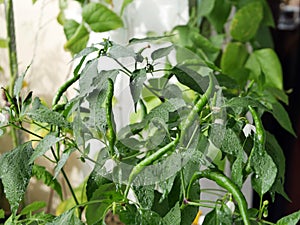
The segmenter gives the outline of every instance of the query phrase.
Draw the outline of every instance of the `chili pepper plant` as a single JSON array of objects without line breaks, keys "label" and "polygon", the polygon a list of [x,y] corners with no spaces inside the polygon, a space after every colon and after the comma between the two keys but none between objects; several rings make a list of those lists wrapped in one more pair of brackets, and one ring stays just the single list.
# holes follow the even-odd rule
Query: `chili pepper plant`
[{"label": "chili pepper plant", "polygon": [[[291,123],[283,105],[289,102],[283,87],[280,63],[274,51],[260,38],[261,32],[274,24],[265,1],[225,1],[201,1],[199,8],[191,7],[191,21],[186,25],[176,27],[165,35],[140,39],[131,39],[127,45],[121,45],[107,38],[89,47],[74,49],[76,66],[72,78],[59,88],[50,107],[43,103],[39,97],[33,97],[32,92],[24,93],[21,87],[26,75],[18,76],[12,88],[3,88],[6,104],[0,111],[5,117],[1,122],[1,130],[8,131],[12,128],[31,137],[0,157],[0,176],[6,197],[10,204],[11,214],[4,224],[112,224],[112,220],[128,225],[142,224],[146,225],[197,224],[199,209],[206,208],[212,209],[205,217],[202,224],[269,224],[288,225],[297,224],[300,218],[300,210],[275,222],[268,221],[268,205],[272,204],[278,194],[289,199],[284,190],[285,168],[284,154],[275,137],[264,128],[261,118],[266,113],[271,113],[282,127],[295,136]],[[57,216],[41,211],[47,204],[42,202],[36,202],[26,205],[23,200],[29,181],[34,176],[52,188],[63,201],[69,204]],[[93,169],[78,190],[72,186],[64,167],[72,154],[79,154],[78,161],[92,165]],[[249,208],[241,189],[247,178],[251,179],[252,188],[259,195],[260,203],[257,208]],[[63,176],[71,194],[70,200],[62,195],[61,185],[57,179],[58,174]],[[201,188],[201,179],[210,179],[221,188],[209,190]],[[53,173],[37,163],[38,157],[43,157],[53,164]],[[216,201],[204,201],[201,197],[206,191],[219,197]],[[76,95],[67,98],[66,90],[76,88]],[[228,19],[232,7],[237,11]],[[0,209],[0,216],[4,216],[4,211]],[[93,140],[99,144],[93,145]]]}]

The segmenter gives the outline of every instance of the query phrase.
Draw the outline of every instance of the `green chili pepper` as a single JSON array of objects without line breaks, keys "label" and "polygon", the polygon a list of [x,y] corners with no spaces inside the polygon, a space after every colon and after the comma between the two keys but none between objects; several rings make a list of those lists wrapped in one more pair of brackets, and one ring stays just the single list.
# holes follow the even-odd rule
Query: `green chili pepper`
[{"label": "green chili pepper", "polygon": [[182,141],[188,128],[191,126],[194,121],[194,120],[197,115],[204,107],[207,104],[209,96],[211,95],[213,88],[213,83],[212,74],[209,74],[209,85],[207,89],[203,95],[196,103],[190,112],[187,117],[184,121],[181,126],[181,141]]},{"label": "green chili pepper", "polygon": [[207,169],[207,170],[196,172],[193,176],[189,184],[187,192],[187,199],[192,185],[195,181],[202,178],[206,178],[210,180],[214,181],[221,187],[225,189],[231,193],[237,203],[239,208],[240,214],[245,225],[250,225],[250,222],[247,210],[247,204],[246,200],[244,196],[238,187],[226,176],[222,173],[218,171],[212,171]]},{"label": "green chili pepper", "polygon": [[264,145],[265,143],[265,132],[263,127],[262,122],[256,111],[250,106],[248,106],[249,109],[252,115],[253,119],[255,123],[256,131],[256,135],[258,139],[259,142]]},{"label": "green chili pepper", "polygon": [[129,176],[128,183],[126,189],[124,193],[124,196],[127,197],[129,190],[131,184],[138,174],[147,166],[151,164],[162,157],[165,154],[169,151],[175,148],[179,140],[179,136],[177,136],[173,141],[161,148],[151,155],[147,157],[137,164],[132,170]]},{"label": "green chili pepper", "polygon": [[252,149],[249,155],[248,159],[248,163],[246,165],[245,170],[249,175],[252,171],[251,166],[251,162],[255,149],[258,149],[259,151],[263,151],[265,143],[265,132],[263,127],[262,122],[257,113],[251,106],[248,106],[249,109],[253,117],[253,119],[255,123],[256,130],[256,134],[254,138],[259,141],[255,141],[254,139],[254,144]]},{"label": "green chili pepper", "polygon": [[114,84],[113,82],[109,77],[108,82],[108,87],[106,99],[106,117],[108,129],[107,132],[107,137],[109,142],[109,146],[110,152],[112,155],[114,151],[114,147],[116,140],[116,135],[114,130],[112,114],[112,104],[114,89]]}]

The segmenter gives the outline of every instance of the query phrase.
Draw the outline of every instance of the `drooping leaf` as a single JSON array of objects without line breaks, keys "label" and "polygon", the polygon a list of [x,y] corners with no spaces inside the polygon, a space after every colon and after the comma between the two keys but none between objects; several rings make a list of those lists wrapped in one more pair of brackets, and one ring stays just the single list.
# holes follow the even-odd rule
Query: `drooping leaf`
[{"label": "drooping leaf", "polygon": [[36,201],[24,207],[20,213],[18,214],[21,215],[25,215],[30,213],[34,213],[33,212],[43,208],[46,207],[46,202],[42,201]]},{"label": "drooping leaf", "polygon": [[15,214],[17,211],[19,203],[22,200],[28,184],[31,177],[32,165],[28,163],[33,151],[33,149],[30,141],[26,143],[21,145],[9,152],[7,152],[0,156],[0,178],[2,181],[4,189],[4,192],[10,204],[12,213]]},{"label": "drooping leaf", "polygon": [[288,95],[284,92],[286,91],[275,88],[270,87],[266,88],[266,90],[267,91],[279,100],[286,104],[287,106],[289,103]]},{"label": "drooping leaf", "polygon": [[295,136],[296,138],[296,134],[293,128],[288,114],[284,107],[278,102],[272,104],[272,110],[271,112],[274,117],[283,128],[291,134]]},{"label": "drooping leaf", "polygon": [[243,154],[239,154],[236,159],[233,163],[231,169],[231,178],[234,183],[240,188],[242,188],[243,182],[243,174],[242,172],[244,167]]},{"label": "drooping leaf", "polygon": [[289,215],[284,217],[277,221],[276,225],[294,225],[298,224],[298,223],[300,220],[300,210],[298,211],[293,213]]},{"label": "drooping leaf", "polygon": [[65,212],[59,216],[57,217],[51,222],[46,223],[46,225],[64,225],[68,224],[77,225],[81,225],[85,224],[75,215],[75,208],[73,208]]},{"label": "drooping leaf", "polygon": [[113,202],[118,202],[122,200],[123,196],[118,192],[117,192],[115,184],[111,183],[107,183],[109,184],[104,184],[98,187],[98,189],[94,191],[92,196],[91,201],[99,201],[99,203],[92,204],[88,205],[87,209],[86,210],[86,216],[87,222],[88,224],[92,224],[99,223],[105,216],[105,214]]},{"label": "drooping leaf", "polygon": [[185,66],[181,66],[177,67],[172,68],[171,73],[175,75],[179,82],[185,85],[195,91],[199,93],[204,93],[207,87],[208,87],[209,79],[208,77],[204,77],[195,71]]},{"label": "drooping leaf", "polygon": [[[65,43],[64,48],[71,51],[71,53],[75,54],[78,53],[83,50],[86,46],[89,39],[89,33],[87,29],[84,25],[85,24],[76,24],[73,22],[72,21],[71,25],[75,27],[73,27],[69,28],[70,25],[69,23],[65,23],[65,30],[68,29],[73,30],[74,28],[75,32],[71,35],[67,34],[68,33],[72,33],[69,31],[65,31],[68,41]],[[69,39],[68,37],[69,35]]]},{"label": "drooping leaf", "polygon": [[37,165],[34,165],[32,169],[32,175],[36,177],[38,180],[42,180],[44,184],[50,187],[57,192],[57,193],[60,197],[62,200],[62,191],[61,187],[59,183],[56,179],[54,179],[51,173],[47,171],[45,167]]},{"label": "drooping leaf", "polygon": [[152,52],[151,55],[152,60],[156,60],[166,56],[170,54],[170,53],[174,48],[173,44],[172,46],[171,44],[170,46],[158,49]]},{"label": "drooping leaf", "polygon": [[251,168],[253,169],[254,173],[252,176],[252,185],[255,191],[261,196],[262,196],[268,191],[269,191],[275,181],[277,174],[277,169],[276,165],[271,157],[265,150],[261,143],[260,143],[255,139],[254,147],[251,158],[250,159]]},{"label": "drooping leaf", "polygon": [[67,161],[70,155],[74,150],[75,152],[75,149],[73,148],[68,148],[70,149],[66,149],[62,154],[60,158],[60,159],[55,167],[54,174],[54,178],[56,178],[63,167]]},{"label": "drooping leaf", "polygon": [[143,87],[143,85],[147,77],[146,76],[147,74],[145,69],[140,69],[133,72],[130,78],[130,89],[133,100],[135,106],[135,110],[136,110],[136,106],[138,101],[139,101],[140,97]]},{"label": "drooping leaf", "polygon": [[288,200],[290,200],[284,190],[285,174],[285,156],[281,147],[274,136],[268,132],[266,132],[266,150],[268,153],[272,158],[277,167],[278,171],[275,181],[272,187],[271,188],[270,193],[274,202],[275,199],[275,193],[281,194],[282,196]]},{"label": "drooping leaf", "polygon": [[40,99],[36,98],[35,97],[32,108],[27,113],[28,116],[37,122],[47,123],[50,125],[54,125],[63,128],[69,128],[71,127],[69,122],[65,120],[65,118],[60,114],[59,113],[52,110],[41,104],[41,103]]},{"label": "drooping leaf", "polygon": [[57,137],[57,134],[55,133],[50,133],[47,135],[40,141],[35,149],[35,150],[31,157],[29,162],[30,164],[34,162],[38,157],[44,155],[51,147],[62,139],[62,138]]},{"label": "drooping leaf", "polygon": [[237,11],[232,20],[230,26],[230,33],[232,37],[236,40],[243,42],[244,42],[248,41],[254,37],[259,27],[261,21],[263,17],[263,8],[261,3],[259,2],[252,2],[248,4],[247,4]]},{"label": "drooping leaf", "polygon": [[115,13],[111,10],[109,9],[105,6],[99,3],[95,3],[93,2],[85,5],[82,10],[82,17],[85,22],[88,23],[92,30],[96,32],[103,32],[116,29],[122,27],[123,25],[122,19]]},{"label": "drooping leaf", "polygon": [[[256,59],[260,66],[261,70],[263,73],[265,77],[265,82],[266,86],[273,87],[277,88],[281,90],[283,89],[283,78],[281,64],[274,50],[270,49],[262,49],[260,50],[254,51],[253,54],[255,55]],[[253,70],[253,67],[249,68]]]}]

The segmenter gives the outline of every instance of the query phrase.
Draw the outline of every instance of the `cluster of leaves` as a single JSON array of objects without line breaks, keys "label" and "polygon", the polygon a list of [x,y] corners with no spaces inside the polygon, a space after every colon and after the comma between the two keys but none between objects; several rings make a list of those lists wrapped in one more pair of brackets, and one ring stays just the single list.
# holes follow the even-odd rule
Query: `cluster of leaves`
[{"label": "cluster of leaves", "polygon": [[[74,76],[59,89],[51,109],[44,105],[39,98],[33,99],[31,93],[23,96],[21,90],[24,75],[16,81],[12,96],[4,88],[7,104],[1,111],[8,120],[0,122],[3,130],[12,127],[31,135],[35,138],[0,156],[0,177],[13,214],[4,224],[109,224],[110,216],[126,225],[135,224],[191,224],[198,213],[199,206],[213,208],[205,218],[203,224],[271,224],[266,221],[268,201],[264,201],[265,194],[270,193],[274,202],[276,193],[288,198],[283,189],[285,169],[284,155],[274,136],[263,129],[260,117],[265,113],[271,113],[281,126],[294,135],[290,120],[282,104],[288,104],[288,99],[283,89],[280,64],[275,53],[260,35],[268,36],[267,27],[274,25],[269,8],[264,0],[248,1],[202,0],[188,25],[175,27],[170,36],[141,39],[132,39],[127,47],[108,41],[81,50],[86,43],[86,26],[97,32],[102,31],[90,15],[105,9],[97,3],[83,3],[83,21],[81,25],[71,21],[65,21],[64,25],[69,36],[67,46],[82,59],[74,71]],[[56,178],[60,173],[69,181],[63,167],[74,151],[79,152],[83,163],[88,160],[94,163],[94,168],[84,185],[86,198],[79,199],[78,195],[68,181],[73,200],[73,204],[60,215],[55,217],[44,213],[32,213],[44,207],[43,203],[36,202],[18,211],[30,178],[34,176],[55,190],[62,199],[61,187]],[[114,87],[123,76],[128,77],[134,117],[130,123],[120,128],[114,121],[115,111],[113,107]],[[217,201],[212,203],[199,200],[201,186],[195,181],[203,177],[211,179],[226,190]],[[240,190],[245,180],[251,176],[253,189],[260,195],[261,203],[258,209],[249,209]],[[93,139],[99,140],[104,145],[98,152],[97,161],[89,157],[90,146],[89,141]],[[36,158],[45,156],[55,165],[54,175],[36,163]],[[276,224],[296,225],[300,218],[300,211],[278,220]],[[61,97],[74,82],[79,82],[78,94],[71,99]],[[163,40],[168,41],[164,46],[152,51],[148,46]],[[102,70],[103,59],[112,61],[113,69]],[[229,178],[224,175],[224,165],[227,160],[231,169]],[[28,128],[27,124],[33,124],[46,134],[42,136],[34,130]],[[232,19],[228,18],[233,7],[237,10]],[[249,127],[256,131],[248,134],[242,130]],[[97,57],[86,61],[90,53],[96,53]],[[225,29],[225,25],[229,21],[229,33]],[[52,159],[45,155],[50,150]],[[84,212],[86,221],[80,220]],[[122,63],[122,59],[131,65]],[[33,147],[32,142],[38,143]]]},{"label": "cluster of leaves", "polygon": [[66,0],[60,0],[59,3],[60,12],[57,18],[59,23],[63,26],[67,42],[65,45],[65,49],[69,51],[73,54],[77,54],[86,47],[90,36],[90,32],[97,32],[97,33],[109,31],[114,30],[118,28],[123,27],[123,22],[121,17],[126,6],[132,2],[132,0],[124,0],[121,7],[120,11],[118,14],[112,10],[113,6],[113,2],[109,0],[94,2],[82,0],[73,0],[80,4],[81,10],[81,23],[80,23],[73,19],[67,19],[64,12],[68,9],[70,1]]}]

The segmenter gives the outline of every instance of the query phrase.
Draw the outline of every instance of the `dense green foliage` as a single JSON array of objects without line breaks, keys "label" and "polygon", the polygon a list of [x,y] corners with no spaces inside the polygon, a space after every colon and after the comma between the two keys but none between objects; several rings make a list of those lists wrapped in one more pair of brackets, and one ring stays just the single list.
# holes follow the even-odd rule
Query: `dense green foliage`
[{"label": "dense green foliage", "polygon": [[[288,98],[283,88],[281,67],[275,52],[270,47],[273,43],[265,43],[262,34],[269,36],[268,27],[274,24],[269,8],[264,0],[247,1],[203,0],[195,7],[191,7],[191,18],[189,24],[176,27],[163,37],[151,37],[143,39],[132,39],[125,47],[107,39],[86,49],[88,30],[102,32],[123,26],[119,16],[100,3],[86,3],[81,0],[83,22],[66,21],[61,17],[67,39],[66,47],[80,60],[71,79],[58,89],[51,108],[44,105],[38,97],[33,99],[31,92],[25,94],[21,89],[24,75],[19,77],[15,83],[13,93],[3,89],[6,96],[6,105],[0,111],[7,119],[0,121],[3,132],[11,127],[31,135],[33,139],[0,156],[0,176],[6,196],[11,206],[12,214],[5,224],[108,224],[109,215],[128,225],[134,224],[153,225],[192,224],[200,206],[213,209],[205,218],[203,224],[274,224],[267,221],[267,209],[269,202],[263,199],[268,192],[274,201],[278,193],[288,199],[284,190],[285,161],[283,153],[274,136],[264,129],[261,118],[264,113],[271,113],[283,128],[295,136],[291,122],[282,104],[288,104]],[[62,214],[56,217],[43,212],[33,213],[46,205],[37,201],[17,212],[29,181],[34,176],[55,190],[67,206]],[[63,167],[73,152],[79,153],[81,162],[92,161],[94,169],[78,191],[70,185]],[[206,177],[224,189],[213,192],[220,197],[216,202],[202,201],[200,197],[202,190],[198,180]],[[251,177],[252,187],[260,195],[261,203],[258,209],[248,208],[245,198],[240,190],[247,177]],[[65,177],[72,194],[72,200],[63,199],[60,183],[55,179],[60,172]],[[36,163],[36,159],[45,156],[56,167],[53,175]],[[297,212],[279,220],[276,224],[297,225],[300,214]],[[90,140],[99,140],[103,147],[97,150],[97,159],[90,158]],[[75,82],[79,85],[77,95],[69,99],[64,94]],[[117,113],[129,113],[129,123],[124,125],[115,120]],[[121,78],[129,81],[126,89],[119,95],[117,83]],[[121,95],[132,96],[125,104],[125,110],[117,111],[124,102],[117,102]],[[226,162],[230,165],[230,176],[223,175]],[[45,155],[49,150],[52,155],[51,159]],[[237,11],[229,18],[230,13],[233,8]],[[39,132],[27,125],[34,124]],[[79,199],[82,189],[86,196]],[[130,1],[124,1],[122,11]],[[108,60],[112,68],[106,68]]]}]

